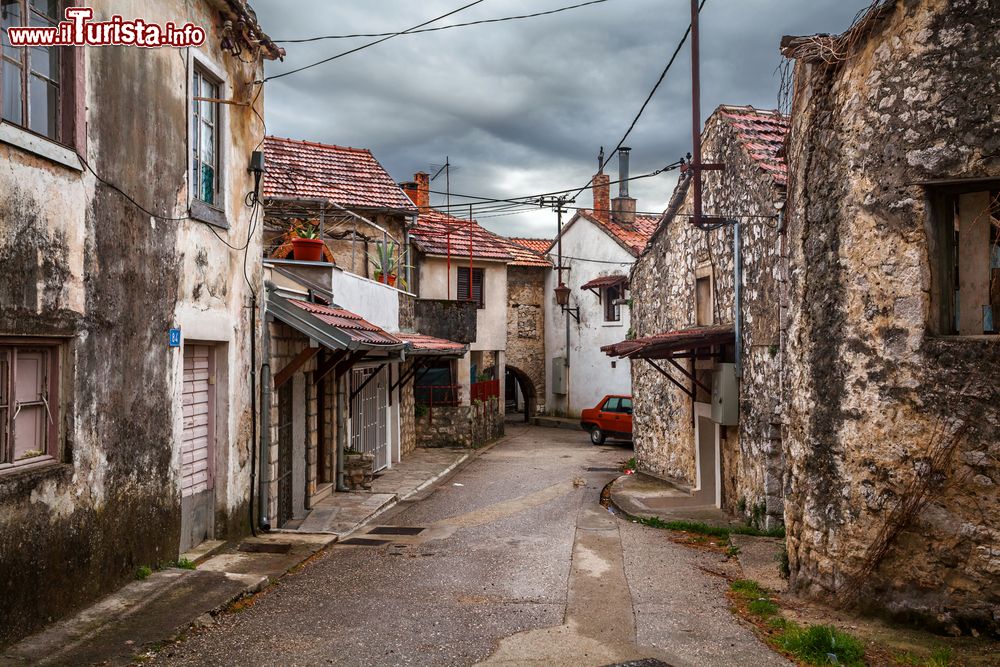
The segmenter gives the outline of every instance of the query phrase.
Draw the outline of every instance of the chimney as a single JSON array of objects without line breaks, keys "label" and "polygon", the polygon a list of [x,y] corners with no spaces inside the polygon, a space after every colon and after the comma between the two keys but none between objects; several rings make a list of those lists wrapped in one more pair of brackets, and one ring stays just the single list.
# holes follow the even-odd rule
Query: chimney
[{"label": "chimney", "polygon": [[429,174],[422,172],[417,172],[414,177],[414,181],[399,183],[400,187],[404,192],[421,212],[429,211]]},{"label": "chimney", "polygon": [[630,148],[622,146],[619,150],[619,195],[612,202],[611,206],[613,219],[622,226],[631,227],[635,222],[636,202],[634,198],[629,197],[628,185],[629,179],[629,164]]},{"label": "chimney", "polygon": [[604,223],[610,222],[610,179],[607,175],[603,173],[603,147],[599,161],[599,172],[594,176],[592,184],[593,198],[593,214],[596,219]]}]

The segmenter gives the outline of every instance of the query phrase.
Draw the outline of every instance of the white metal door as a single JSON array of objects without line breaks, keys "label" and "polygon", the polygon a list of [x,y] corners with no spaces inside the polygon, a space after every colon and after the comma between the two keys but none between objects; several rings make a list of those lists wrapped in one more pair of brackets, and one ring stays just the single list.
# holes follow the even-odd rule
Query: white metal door
[{"label": "white metal door", "polygon": [[388,466],[389,462],[388,430],[386,420],[386,389],[387,385],[385,368],[379,370],[376,377],[372,378],[372,374],[376,372],[375,368],[352,369],[351,378],[351,393],[361,387],[361,391],[355,396],[351,406],[351,449],[374,456],[374,469],[379,470]]},{"label": "white metal door", "polygon": [[212,372],[211,347],[199,345],[186,345],[184,351],[183,434],[181,453],[181,481],[182,497],[193,496],[213,488],[213,472],[211,462],[214,413],[214,391],[210,383]]}]

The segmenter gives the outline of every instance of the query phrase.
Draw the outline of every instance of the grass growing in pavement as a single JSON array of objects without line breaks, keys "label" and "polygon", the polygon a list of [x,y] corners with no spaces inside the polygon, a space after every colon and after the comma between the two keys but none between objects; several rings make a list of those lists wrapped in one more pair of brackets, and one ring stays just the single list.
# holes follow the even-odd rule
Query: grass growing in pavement
[{"label": "grass growing in pavement", "polygon": [[923,658],[917,657],[908,652],[894,657],[899,664],[917,667],[948,667],[953,664],[953,658],[951,649],[944,647],[935,650],[928,658]]},{"label": "grass growing in pavement", "polygon": [[749,525],[727,526],[714,526],[700,522],[680,520],[665,521],[657,517],[640,518],[638,522],[654,528],[688,532],[713,536],[726,540],[731,534],[738,534],[756,536],[776,537],[780,538],[785,537],[785,530],[783,526],[768,530],[762,530]]},{"label": "grass growing in pavement", "polygon": [[816,625],[803,627],[779,616],[780,608],[770,597],[769,592],[753,580],[739,579],[731,582],[730,589],[735,597],[745,605],[746,612],[763,622],[774,631],[765,635],[767,641],[803,663],[815,665],[837,664],[851,666],[864,665],[865,650],[860,640],[831,626]]},{"label": "grass growing in pavement", "polygon": [[192,570],[196,569],[195,563],[186,558],[181,558],[174,564],[178,568]]},{"label": "grass growing in pavement", "polygon": [[137,568],[136,573],[136,579],[140,580],[144,580],[149,577],[152,573],[152,569],[149,567],[144,565]]}]

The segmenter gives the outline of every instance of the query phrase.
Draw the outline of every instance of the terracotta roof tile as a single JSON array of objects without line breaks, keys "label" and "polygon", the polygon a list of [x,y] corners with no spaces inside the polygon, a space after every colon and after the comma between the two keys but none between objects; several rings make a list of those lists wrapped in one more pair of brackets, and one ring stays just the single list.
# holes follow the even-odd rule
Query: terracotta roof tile
[{"label": "terracotta roof tile", "polygon": [[[509,263],[513,266],[536,267],[543,267],[550,268],[553,263],[544,255],[544,251],[539,251],[512,238],[505,238],[508,250],[515,260]],[[541,242],[534,245],[537,247],[542,243],[546,244],[545,249],[551,244],[551,241],[539,240],[532,240]]]},{"label": "terracotta roof tile", "polygon": [[789,121],[788,117],[776,111],[760,110],[749,107],[722,106],[720,110],[720,117],[736,131],[737,139],[750,157],[764,172],[770,174],[777,185],[787,185],[787,168],[785,160],[780,154],[789,130]]},{"label": "terracotta roof tile", "polygon": [[659,216],[636,216],[634,225],[627,226],[613,221],[606,223],[602,222],[595,217],[592,210],[584,209],[579,212],[626,247],[634,255],[638,256],[642,251],[655,231],[659,221]]},{"label": "terracotta roof tile", "polygon": [[410,344],[410,348],[418,357],[421,352],[433,354],[450,353],[463,354],[467,347],[465,344],[418,333],[404,332],[398,332],[393,335],[405,342]]},{"label": "terracotta roof tile", "polygon": [[351,312],[340,308],[302,301],[297,299],[288,299],[290,303],[310,313],[324,322],[342,331],[356,341],[372,345],[399,345],[402,341],[398,338]]},{"label": "terracotta roof tile", "polygon": [[622,274],[619,273],[610,275],[598,277],[582,285],[580,288],[584,290],[590,289],[594,289],[628,283],[628,277]]},{"label": "terracotta roof tile", "polygon": [[419,250],[430,255],[460,257],[469,257],[471,236],[471,253],[474,258],[507,262],[511,262],[515,259],[511,253],[507,240],[487,230],[474,221],[458,218],[432,209],[419,214],[416,225],[410,229],[411,238]]},{"label": "terracotta roof tile", "polygon": [[528,238],[520,237],[511,237],[510,240],[517,244],[532,250],[537,253],[544,255],[553,244],[553,240],[551,239]]},{"label": "terracotta roof tile", "polygon": [[263,198],[323,198],[344,206],[359,208],[395,210],[416,213],[415,207],[369,150],[267,136],[264,145],[267,169],[263,185]]}]

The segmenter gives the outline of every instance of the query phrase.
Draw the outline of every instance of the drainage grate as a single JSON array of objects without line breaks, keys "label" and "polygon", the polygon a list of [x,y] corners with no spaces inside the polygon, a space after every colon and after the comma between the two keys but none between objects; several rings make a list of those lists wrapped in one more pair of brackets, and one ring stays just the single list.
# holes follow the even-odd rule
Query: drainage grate
[{"label": "drainage grate", "polygon": [[368,534],[397,535],[416,535],[424,531],[425,527],[401,526],[378,526],[368,531]]},{"label": "drainage grate", "polygon": [[338,544],[346,545],[367,546],[378,546],[387,544],[391,541],[388,540],[374,539],[358,537],[351,538],[338,542]]},{"label": "drainage grate", "polygon": [[620,472],[620,468],[612,467],[589,467],[585,469],[588,472]]},{"label": "drainage grate", "polygon": [[290,551],[291,543],[263,542],[241,542],[237,548],[238,551],[252,553],[286,554]]},{"label": "drainage grate", "polygon": [[617,663],[612,665],[607,665],[604,667],[672,667],[668,664],[656,659],[648,658],[650,659],[645,659],[621,663]]}]

